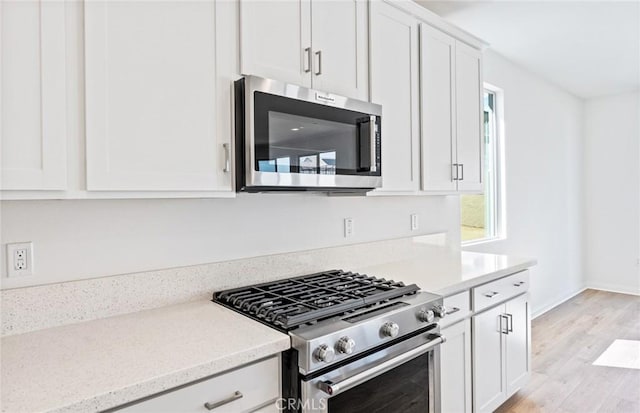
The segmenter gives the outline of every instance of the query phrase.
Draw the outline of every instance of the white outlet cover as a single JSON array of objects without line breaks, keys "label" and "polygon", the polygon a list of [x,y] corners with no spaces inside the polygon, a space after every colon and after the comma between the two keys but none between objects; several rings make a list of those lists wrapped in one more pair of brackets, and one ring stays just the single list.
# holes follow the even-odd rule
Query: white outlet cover
[{"label": "white outlet cover", "polygon": [[344,237],[347,238],[353,236],[354,232],[354,219],[352,218],[345,218],[344,221]]},{"label": "white outlet cover", "polygon": [[412,214],[410,215],[411,223],[411,230],[413,231],[418,230],[419,226],[419,219],[418,214]]},{"label": "white outlet cover", "polygon": [[[33,242],[24,242],[22,243],[15,243],[7,244],[7,253],[6,257],[7,267],[7,276],[10,277],[32,276],[34,272],[34,265]],[[26,269],[16,269],[16,256],[18,251],[25,250],[26,252]]]}]

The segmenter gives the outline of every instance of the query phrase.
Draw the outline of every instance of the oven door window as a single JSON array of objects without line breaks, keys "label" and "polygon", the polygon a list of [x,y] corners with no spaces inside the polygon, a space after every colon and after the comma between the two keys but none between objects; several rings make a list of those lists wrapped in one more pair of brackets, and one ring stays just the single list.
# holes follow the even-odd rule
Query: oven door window
[{"label": "oven door window", "polygon": [[376,412],[385,413],[392,412],[415,413],[424,413],[429,411],[429,352],[414,359],[338,395],[328,399],[328,413],[372,413]]},{"label": "oven door window", "polygon": [[[369,115],[353,111],[298,100],[260,92],[254,92],[255,106],[254,116],[255,124],[255,160],[254,169],[259,172],[273,172],[330,175],[380,175],[380,168],[376,168],[378,162],[376,152],[372,153],[372,119]],[[375,123],[379,118],[373,117]]]}]

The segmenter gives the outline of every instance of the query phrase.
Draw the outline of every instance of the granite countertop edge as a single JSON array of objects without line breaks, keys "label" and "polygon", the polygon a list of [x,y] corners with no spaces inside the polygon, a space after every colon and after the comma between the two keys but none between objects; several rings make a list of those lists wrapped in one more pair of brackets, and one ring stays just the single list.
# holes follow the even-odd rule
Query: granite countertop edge
[{"label": "granite countertop edge", "polygon": [[524,257],[522,262],[494,271],[482,274],[466,280],[460,281],[459,283],[442,288],[432,292],[447,297],[454,295],[479,286],[499,279],[527,269],[537,264],[537,260]]}]

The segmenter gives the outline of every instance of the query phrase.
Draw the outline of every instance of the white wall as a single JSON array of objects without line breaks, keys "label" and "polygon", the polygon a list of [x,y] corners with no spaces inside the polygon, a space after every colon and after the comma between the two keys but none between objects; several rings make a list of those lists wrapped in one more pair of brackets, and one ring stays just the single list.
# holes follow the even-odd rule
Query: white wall
[{"label": "white wall", "polygon": [[586,244],[585,249],[585,262],[587,285],[591,287],[623,292],[640,293],[640,276],[638,264],[640,257],[640,203],[640,158],[639,154],[640,126],[640,93],[630,93],[621,95],[588,100],[585,107],[585,191],[584,195],[585,215],[584,223]]},{"label": "white wall", "polygon": [[[360,242],[388,239],[444,231],[457,227],[457,197],[331,197],[323,195],[259,194],[242,194],[234,199],[23,201],[2,201],[0,214],[2,243],[34,241],[36,277],[6,278],[6,267],[2,268],[2,289],[7,288],[191,265]],[[355,219],[355,235],[347,240],[343,235],[343,220],[347,216]],[[418,231],[410,231],[410,213],[419,213],[420,227]]]},{"label": "white wall", "polygon": [[581,252],[582,237],[581,230],[581,173],[583,101],[533,75],[493,52],[486,52],[484,62],[484,73],[485,81],[502,89],[504,93],[504,135],[506,179],[506,239],[465,248],[473,251],[508,254],[538,258],[538,265],[532,269],[531,290],[533,314],[539,313],[584,288]]}]

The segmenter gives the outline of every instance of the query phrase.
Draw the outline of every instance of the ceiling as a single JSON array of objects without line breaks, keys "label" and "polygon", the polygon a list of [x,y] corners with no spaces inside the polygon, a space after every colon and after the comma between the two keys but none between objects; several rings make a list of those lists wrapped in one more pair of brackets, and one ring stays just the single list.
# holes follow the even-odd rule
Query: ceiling
[{"label": "ceiling", "polygon": [[500,1],[439,1],[417,0],[421,4],[452,23],[490,43],[492,49],[515,63],[540,76],[581,98],[590,98],[640,89],[640,1],[526,1],[522,0]]}]

